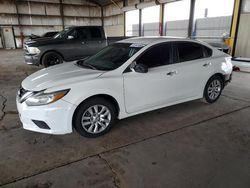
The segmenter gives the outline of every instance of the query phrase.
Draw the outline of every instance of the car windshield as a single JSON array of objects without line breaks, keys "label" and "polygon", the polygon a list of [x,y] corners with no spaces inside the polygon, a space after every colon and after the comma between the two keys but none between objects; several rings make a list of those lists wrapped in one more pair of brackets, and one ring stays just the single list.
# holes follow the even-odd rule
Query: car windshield
[{"label": "car windshield", "polygon": [[77,64],[81,66],[99,70],[113,70],[119,67],[124,63],[142,48],[146,45],[139,44],[123,43],[116,43],[106,47],[102,50],[101,51],[85,60],[79,60]]},{"label": "car windshield", "polygon": [[63,30],[56,34],[53,38],[62,38],[68,34],[71,30],[71,28],[67,28]]}]

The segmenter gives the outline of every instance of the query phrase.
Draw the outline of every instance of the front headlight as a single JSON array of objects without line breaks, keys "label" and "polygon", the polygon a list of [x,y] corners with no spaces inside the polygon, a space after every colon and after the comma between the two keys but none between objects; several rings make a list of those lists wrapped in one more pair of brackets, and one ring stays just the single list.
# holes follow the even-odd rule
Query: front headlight
[{"label": "front headlight", "polygon": [[33,106],[44,105],[52,103],[60,99],[66,95],[69,91],[69,89],[66,90],[58,91],[50,93],[47,93],[41,92],[29,97],[29,98],[25,99],[27,100],[25,101],[28,106]]},{"label": "front headlight", "polygon": [[40,52],[40,50],[36,47],[27,47],[27,49],[30,55],[31,54],[39,54]]}]

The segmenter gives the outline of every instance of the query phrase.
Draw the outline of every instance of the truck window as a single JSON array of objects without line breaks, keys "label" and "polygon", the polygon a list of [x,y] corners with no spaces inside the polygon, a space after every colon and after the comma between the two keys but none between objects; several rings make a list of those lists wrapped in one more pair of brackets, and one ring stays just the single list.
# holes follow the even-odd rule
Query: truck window
[{"label": "truck window", "polygon": [[90,32],[91,38],[102,38],[102,34],[101,33],[100,28],[96,28],[92,27],[94,28],[90,28]]},{"label": "truck window", "polygon": [[86,28],[78,28],[77,31],[80,39],[87,39],[88,37],[88,29]]}]

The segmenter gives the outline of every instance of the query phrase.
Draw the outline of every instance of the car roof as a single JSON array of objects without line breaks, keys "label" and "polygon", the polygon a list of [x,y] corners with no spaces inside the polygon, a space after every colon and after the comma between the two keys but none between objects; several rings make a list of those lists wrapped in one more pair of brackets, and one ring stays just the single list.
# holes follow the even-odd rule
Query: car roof
[{"label": "car roof", "polygon": [[201,42],[193,39],[178,37],[174,37],[158,36],[154,37],[150,36],[152,37],[136,37],[125,39],[118,42],[123,43],[135,43],[142,44],[146,45],[154,43],[159,43],[173,41],[192,41],[199,42],[199,43]]}]

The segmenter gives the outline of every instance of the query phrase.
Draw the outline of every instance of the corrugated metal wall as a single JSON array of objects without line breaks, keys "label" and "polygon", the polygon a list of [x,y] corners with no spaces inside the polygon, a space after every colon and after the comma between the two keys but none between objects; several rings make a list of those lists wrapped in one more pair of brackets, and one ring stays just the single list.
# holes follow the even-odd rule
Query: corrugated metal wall
[{"label": "corrugated metal wall", "polygon": [[[13,26],[16,42],[18,47],[22,46],[21,45],[21,35],[26,37],[32,34],[40,35],[48,31],[58,31],[63,29],[63,24],[62,17],[60,11],[60,7],[59,0],[45,0],[41,2],[37,0],[27,1],[28,0],[17,1],[17,8],[14,0],[0,0],[0,26]],[[101,25],[101,8],[95,4],[82,0],[62,0],[63,21],[64,20],[65,27],[69,26],[80,25]],[[18,13],[19,15],[19,23],[18,20]]]},{"label": "corrugated metal wall", "polygon": [[103,11],[104,21],[105,31],[108,37],[109,36],[123,36],[124,34],[124,16],[123,11],[119,8],[123,7],[122,1],[116,4],[118,5],[112,4],[103,7]]},{"label": "corrugated metal wall", "polygon": [[221,36],[225,33],[230,34],[231,23],[232,17],[230,16],[224,16],[222,17],[203,18],[201,18],[196,20],[195,27],[195,35],[198,36]]},{"label": "corrugated metal wall", "polygon": [[188,30],[189,20],[178,20],[176,21],[169,21],[165,22],[165,35],[168,36],[186,37],[188,36]]}]

